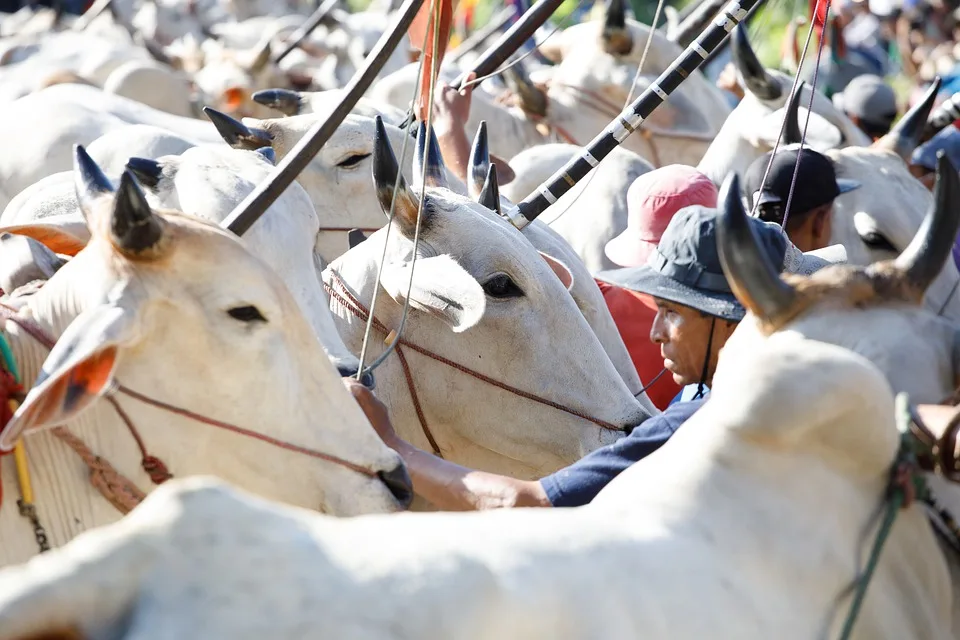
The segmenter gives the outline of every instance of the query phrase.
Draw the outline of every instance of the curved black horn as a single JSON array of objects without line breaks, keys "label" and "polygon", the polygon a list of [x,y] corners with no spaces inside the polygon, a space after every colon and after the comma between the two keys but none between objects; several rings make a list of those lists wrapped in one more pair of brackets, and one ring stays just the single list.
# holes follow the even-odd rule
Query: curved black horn
[{"label": "curved black horn", "polygon": [[139,184],[131,171],[125,169],[116,193],[114,207],[111,219],[111,232],[114,244],[124,252],[135,254],[141,253],[155,246],[160,240],[163,234],[162,223],[153,213]]},{"label": "curved black horn", "polygon": [[799,111],[800,95],[805,85],[804,81],[800,81],[786,106],[783,139],[784,144],[793,144],[802,142],[803,137],[799,122]]},{"label": "curved black horn", "polygon": [[271,147],[263,147],[256,150],[255,152],[262,156],[266,160],[272,164],[276,166],[276,155],[274,149]]},{"label": "curved black horn", "polygon": [[126,169],[133,173],[140,184],[152,190],[157,186],[162,176],[162,165],[155,160],[136,157],[130,157],[126,164]]},{"label": "curved black horn", "polygon": [[779,82],[761,64],[750,44],[745,27],[741,25],[735,28],[732,35],[732,54],[735,66],[738,70],[746,88],[757,97],[762,100],[776,100],[782,96],[782,88]]},{"label": "curved black horn", "polygon": [[605,8],[604,22],[602,34],[602,42],[604,50],[608,53],[614,55],[624,55],[630,52],[633,47],[632,35],[626,24],[626,0],[607,0]]},{"label": "curved black horn", "polygon": [[425,187],[447,187],[445,167],[436,134],[431,126],[427,128],[426,123],[421,123],[417,135],[416,151],[414,157],[415,183]]},{"label": "curved black horn", "polygon": [[932,111],[921,138],[921,142],[928,140],[955,120],[960,119],[960,92],[956,92]]},{"label": "curved black horn", "polygon": [[923,293],[937,276],[950,256],[960,223],[960,180],[957,170],[947,158],[944,151],[939,151],[937,161],[937,176],[934,191],[934,203],[911,242],[895,261],[907,280],[919,293]]},{"label": "curved black horn", "polygon": [[114,188],[95,161],[91,158],[82,145],[74,145],[74,156],[75,190],[81,212],[85,219],[89,219],[89,214],[95,201],[105,194],[114,193]]},{"label": "curved black horn", "polygon": [[486,121],[481,121],[472,145],[467,180],[468,194],[476,199],[480,194],[490,166],[490,160]]},{"label": "curved black horn", "polygon": [[942,80],[938,76],[920,101],[902,117],[890,131],[874,144],[878,147],[889,150],[898,154],[905,162],[909,163],[913,152],[920,143],[929,116]]},{"label": "curved black horn", "polygon": [[399,166],[388,137],[381,116],[377,115],[375,119],[375,134],[373,160],[373,179],[378,200],[382,210],[389,218],[395,187],[398,200],[393,208],[395,217],[404,233],[410,232],[415,228],[419,205],[408,188]]},{"label": "curved black horn", "polygon": [[236,149],[255,150],[265,146],[272,146],[273,135],[263,130],[248,127],[241,122],[221,112],[209,107],[203,107],[203,111],[215,126],[218,132],[227,144]]},{"label": "curved black horn", "polygon": [[722,211],[718,221],[717,240],[722,267],[733,293],[743,305],[761,320],[775,322],[794,307],[797,294],[790,285],[781,280],[776,269],[762,252],[753,230],[751,221],[741,203],[739,181],[735,173],[730,173],[723,182],[719,195]]},{"label": "curved black horn", "polygon": [[367,239],[362,230],[354,228],[356,229],[351,229],[348,233],[348,244],[351,249],[363,242]]},{"label": "curved black horn", "polygon": [[297,115],[301,112],[303,99],[300,93],[292,90],[278,88],[258,91],[252,95],[252,99],[256,102],[269,108],[274,109],[288,116],[292,116]]},{"label": "curved black horn", "polygon": [[496,165],[490,163],[488,173],[478,197],[478,203],[497,213],[498,215],[502,215]]}]

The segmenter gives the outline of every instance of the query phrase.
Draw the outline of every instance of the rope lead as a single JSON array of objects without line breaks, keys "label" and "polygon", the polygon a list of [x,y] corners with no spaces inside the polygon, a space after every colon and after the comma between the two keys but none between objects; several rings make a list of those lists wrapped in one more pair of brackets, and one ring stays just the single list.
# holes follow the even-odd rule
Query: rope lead
[{"label": "rope lead", "polygon": [[849,640],[883,549],[895,522],[898,513],[900,509],[909,507],[915,499],[925,500],[929,493],[927,484],[917,465],[917,454],[925,447],[913,434],[910,429],[911,415],[907,393],[900,392],[896,397],[895,410],[896,423],[901,437],[900,447],[891,474],[883,517],[864,570],[856,580],[853,601],[839,636],[840,640]]}]

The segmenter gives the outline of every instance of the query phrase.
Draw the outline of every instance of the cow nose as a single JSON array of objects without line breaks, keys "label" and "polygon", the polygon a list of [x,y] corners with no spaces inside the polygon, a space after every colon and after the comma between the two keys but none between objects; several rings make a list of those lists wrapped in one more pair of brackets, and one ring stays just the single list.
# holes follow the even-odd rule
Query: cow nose
[{"label": "cow nose", "polygon": [[[337,367],[341,377],[346,378],[356,378],[357,371],[357,367],[341,365]],[[374,376],[372,372],[367,371],[363,373],[360,379],[361,384],[372,390],[376,385]]]},{"label": "cow nose", "polygon": [[405,465],[401,463],[392,469],[387,471],[380,471],[376,474],[396,499],[403,509],[407,509],[410,505],[413,499],[413,493],[412,482],[408,473]]}]

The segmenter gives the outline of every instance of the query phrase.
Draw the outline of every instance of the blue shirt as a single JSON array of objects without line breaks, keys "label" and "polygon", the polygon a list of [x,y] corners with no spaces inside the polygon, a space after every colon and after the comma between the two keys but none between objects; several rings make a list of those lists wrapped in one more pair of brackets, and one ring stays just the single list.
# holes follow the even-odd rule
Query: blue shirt
[{"label": "blue shirt", "polygon": [[693,415],[705,402],[704,398],[695,401],[672,404],[661,414],[648,419],[638,426],[627,436],[614,443],[594,451],[570,466],[540,480],[548,498],[554,507],[571,507],[586,505],[612,480],[631,465],[652,453],[665,443],[681,425]]}]

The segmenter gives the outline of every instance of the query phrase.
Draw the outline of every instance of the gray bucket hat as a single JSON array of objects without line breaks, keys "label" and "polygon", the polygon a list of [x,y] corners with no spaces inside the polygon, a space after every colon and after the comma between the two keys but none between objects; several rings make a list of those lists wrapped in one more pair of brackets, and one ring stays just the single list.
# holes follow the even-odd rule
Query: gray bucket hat
[{"label": "gray bucket hat", "polygon": [[[745,316],[745,310],[734,295],[721,266],[716,237],[720,210],[697,206],[692,206],[681,210],[675,215],[664,232],[658,245],[644,266],[605,271],[595,275],[598,279],[614,285],[695,309],[711,316],[730,321],[739,321]],[[829,264],[845,262],[847,255],[840,244],[813,252],[802,253],[791,244],[779,225],[749,218],[761,247],[770,262],[795,273],[809,274]]]}]

